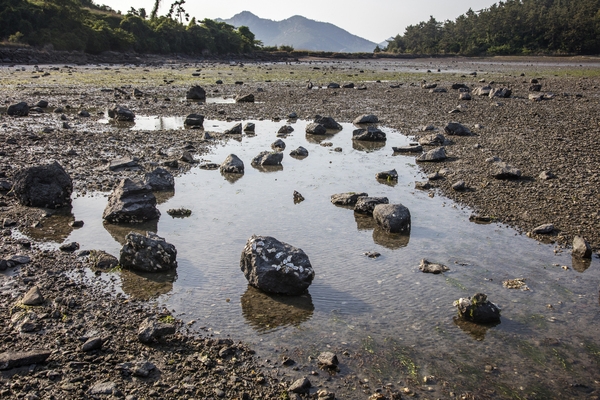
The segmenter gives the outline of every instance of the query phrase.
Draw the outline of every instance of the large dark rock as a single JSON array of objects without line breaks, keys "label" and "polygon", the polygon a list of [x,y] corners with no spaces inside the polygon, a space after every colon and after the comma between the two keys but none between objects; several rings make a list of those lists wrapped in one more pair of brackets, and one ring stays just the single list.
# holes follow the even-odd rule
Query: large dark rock
[{"label": "large dark rock", "polygon": [[108,113],[109,117],[118,121],[134,121],[135,117],[134,113],[127,108],[119,105],[114,106],[108,110]]},{"label": "large dark rock", "polygon": [[314,122],[309,124],[308,124],[305,129],[306,133],[310,134],[319,135],[323,135],[327,133],[327,129],[321,124]]},{"label": "large dark rock", "polygon": [[378,225],[387,232],[396,233],[410,231],[411,223],[411,216],[408,208],[400,204],[377,204],[373,210],[373,216]]},{"label": "large dark rock", "polygon": [[73,190],[73,186],[71,178],[57,162],[51,164],[29,167],[21,170],[16,173],[13,178],[13,186],[12,191],[22,205],[35,207],[58,208],[71,204],[71,195]]},{"label": "large dark rock", "polygon": [[362,141],[381,142],[386,141],[386,134],[378,128],[370,126],[366,129],[357,129],[353,131],[352,140]]},{"label": "large dark rock", "polygon": [[138,180],[132,180],[126,177],[118,185],[110,196],[108,204],[103,213],[103,219],[111,223],[133,223],[156,219],[160,216],[160,212],[156,207],[156,199],[149,186]]},{"label": "large dark rock", "polygon": [[335,194],[331,196],[331,201],[333,204],[345,206],[354,206],[357,202],[360,197],[367,197],[369,194],[362,192],[359,193],[355,192],[349,192],[347,193],[343,193]]},{"label": "large dark rock", "polygon": [[159,167],[154,170],[145,174],[144,183],[149,186],[152,191],[173,191],[175,182],[174,177],[170,172],[163,168]]},{"label": "large dark rock", "polygon": [[189,114],[186,118],[184,122],[185,125],[187,126],[202,127],[205,118],[203,115],[197,114]]},{"label": "large dark rock", "polygon": [[242,134],[243,131],[241,123],[236,123],[230,128],[224,131],[225,134]]},{"label": "large dark rock", "polygon": [[315,274],[308,257],[302,250],[268,236],[259,236],[253,235],[247,242],[241,256],[240,266],[249,284],[265,292],[289,295],[299,295],[305,292],[313,280]]},{"label": "large dark rock", "polygon": [[251,163],[254,166],[273,166],[280,165],[283,158],[283,153],[279,152],[274,152],[264,151],[254,157]]},{"label": "large dark rock", "polygon": [[354,212],[362,214],[372,215],[374,210],[377,205],[382,204],[388,204],[389,202],[388,197],[359,197],[356,203],[354,208]]},{"label": "large dark rock", "polygon": [[449,135],[464,136],[468,136],[472,135],[472,133],[468,128],[463,125],[459,123],[456,123],[452,122],[447,124],[444,128],[444,132]]},{"label": "large dark rock", "polygon": [[355,124],[362,124],[377,123],[379,122],[378,117],[372,114],[364,114],[354,119],[353,122]]},{"label": "large dark rock", "polygon": [[285,150],[286,146],[284,141],[280,139],[277,139],[276,141],[271,144],[271,148],[275,151],[281,151]]},{"label": "large dark rock", "polygon": [[27,103],[25,102],[19,102],[19,103],[9,106],[7,110],[7,114],[10,116],[28,116],[29,112],[29,107]]},{"label": "large dark rock", "polygon": [[164,272],[172,270],[177,267],[176,257],[177,253],[175,247],[154,233],[148,232],[145,236],[131,231],[126,237],[126,244],[121,248],[119,263],[123,268],[141,272]]},{"label": "large dark rock", "polygon": [[290,154],[291,156],[298,157],[307,157],[309,154],[308,150],[305,148],[301,146],[298,147],[298,148],[291,151]]},{"label": "large dark rock", "polygon": [[44,350],[32,350],[28,351],[11,351],[0,353],[0,370],[6,370],[19,367],[43,363],[52,353],[52,351]]},{"label": "large dark rock", "polygon": [[376,179],[380,180],[393,181],[398,181],[398,175],[397,170],[393,169],[388,171],[383,171],[376,173]]},{"label": "large dark rock", "polygon": [[323,125],[326,129],[337,130],[342,130],[342,126],[338,123],[331,117],[327,116],[326,117],[318,115],[316,116],[315,117],[314,122]]},{"label": "large dark rock", "polygon": [[186,99],[195,100],[205,101],[206,99],[206,91],[201,87],[197,85],[195,85],[188,89],[186,93]]},{"label": "large dark rock", "polygon": [[478,323],[492,323],[500,321],[500,309],[488,300],[486,295],[482,293],[476,293],[473,297],[465,298],[461,298],[453,303],[456,306],[458,311],[458,316],[462,319]]},{"label": "large dark rock", "polygon": [[220,166],[220,171],[223,173],[229,173],[244,174],[244,163],[239,157],[234,154],[230,154],[224,161]]}]

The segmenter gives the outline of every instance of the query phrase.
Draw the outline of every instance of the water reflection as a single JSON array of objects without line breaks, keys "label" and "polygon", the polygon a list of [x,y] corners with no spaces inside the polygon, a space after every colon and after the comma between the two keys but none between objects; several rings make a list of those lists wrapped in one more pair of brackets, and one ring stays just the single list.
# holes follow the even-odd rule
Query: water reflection
[{"label": "water reflection", "polygon": [[370,215],[362,214],[354,212],[354,217],[357,227],[358,231],[365,230],[372,230],[376,228],[377,224],[374,218]]},{"label": "water reflection", "polygon": [[241,297],[242,313],[249,325],[259,332],[265,332],[274,330],[278,328],[291,325],[297,326],[311,318],[314,311],[314,307],[311,296],[308,292],[299,296],[288,296],[267,294],[253,287],[248,286],[247,290]]},{"label": "water reflection", "polygon": [[125,244],[125,238],[128,233],[133,232],[146,236],[146,232],[152,232],[156,233],[158,230],[158,219],[147,221],[142,223],[130,224],[114,224],[103,222],[104,229],[120,244],[123,245]]},{"label": "water reflection", "polygon": [[120,274],[122,284],[122,288],[125,293],[134,298],[142,300],[148,300],[153,299],[170,292],[173,288],[173,284],[177,278],[177,274],[175,270],[162,273],[147,273],[135,272],[127,270],[123,270]]},{"label": "water reflection", "polygon": [[383,149],[386,145],[386,142],[374,142],[368,141],[352,140],[352,145],[353,149],[360,151],[367,152],[372,152]]},{"label": "water reflection", "polygon": [[375,227],[373,231],[373,239],[374,243],[382,246],[392,250],[398,249],[407,246],[409,242],[410,238],[410,228],[407,232],[399,233],[389,233],[385,231],[379,227]]},{"label": "water reflection", "polygon": [[57,243],[61,243],[65,241],[73,231],[73,227],[69,225],[75,220],[71,207],[65,207],[55,210],[49,210],[52,214],[41,220],[34,226],[26,228],[22,231],[32,239],[42,241],[53,241]]},{"label": "water reflection", "polygon": [[234,184],[244,176],[244,174],[238,173],[231,173],[221,172],[221,174],[225,180],[231,184]]},{"label": "water reflection", "polygon": [[157,202],[158,205],[165,203],[169,200],[174,197],[175,193],[174,191],[168,191],[164,192],[153,192],[156,198]]},{"label": "water reflection", "polygon": [[582,273],[586,271],[591,265],[591,259],[583,259],[578,257],[572,256],[572,268],[576,271],[580,273]]},{"label": "water reflection", "polygon": [[462,331],[466,333],[474,339],[480,341],[484,341],[485,337],[488,330],[500,324],[500,322],[498,322],[487,324],[480,324],[465,320],[457,316],[454,316],[453,319],[454,324],[459,327]]},{"label": "water reflection", "polygon": [[267,173],[278,172],[283,171],[284,168],[283,165],[272,165],[266,166],[256,165],[252,165],[253,168],[261,172]]},{"label": "water reflection", "polygon": [[330,140],[335,136],[332,134],[317,135],[308,133],[305,135],[307,142],[317,144],[319,144],[327,140]]}]

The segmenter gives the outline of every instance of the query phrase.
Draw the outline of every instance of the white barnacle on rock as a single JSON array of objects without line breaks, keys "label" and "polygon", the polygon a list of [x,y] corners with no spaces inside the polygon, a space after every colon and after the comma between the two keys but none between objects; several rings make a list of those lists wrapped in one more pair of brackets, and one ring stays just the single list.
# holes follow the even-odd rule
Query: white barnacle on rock
[{"label": "white barnacle on rock", "polygon": [[269,262],[269,260],[265,255],[261,255],[261,257],[265,262]]},{"label": "white barnacle on rock", "polygon": [[256,242],[253,242],[252,244],[252,248],[255,252],[257,248],[257,246]]},{"label": "white barnacle on rock", "polygon": [[301,266],[298,267],[300,273],[303,273],[304,272],[304,268]]},{"label": "white barnacle on rock", "polygon": [[276,254],[275,257],[277,259],[281,258],[284,254],[284,252],[280,252]]},{"label": "white barnacle on rock", "polygon": [[264,246],[264,242],[262,241],[260,241],[256,243],[258,244],[256,245],[260,246]]},{"label": "white barnacle on rock", "polygon": [[272,249],[267,249],[268,254],[269,253],[273,253],[276,252],[276,249],[274,248],[270,248]]}]

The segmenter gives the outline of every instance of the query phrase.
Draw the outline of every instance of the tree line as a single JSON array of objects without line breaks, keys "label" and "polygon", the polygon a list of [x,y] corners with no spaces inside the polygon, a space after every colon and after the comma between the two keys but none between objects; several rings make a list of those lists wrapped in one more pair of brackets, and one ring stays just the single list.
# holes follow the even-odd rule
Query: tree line
[{"label": "tree line", "polygon": [[[253,33],[246,26],[236,28],[229,24],[208,19],[197,22],[195,18],[190,19],[184,8],[185,0],[178,0],[173,3],[167,15],[159,17],[154,9],[152,15],[147,15],[145,9],[132,9],[124,15],[118,13],[104,5],[97,5],[91,0],[0,0],[0,38],[6,42],[40,47],[50,45],[57,50],[75,50],[95,54],[105,51],[135,51],[141,53],[225,54],[230,53],[245,53],[253,51],[260,42],[256,41]],[[159,1],[155,1],[155,8],[157,11]]]},{"label": "tree line", "polygon": [[453,21],[438,22],[432,15],[428,21],[406,27],[404,35],[399,35],[389,40],[386,48],[375,50],[396,53],[421,54],[454,54],[471,56],[480,55],[576,54],[600,54],[600,0],[505,0],[479,11],[470,10]]}]

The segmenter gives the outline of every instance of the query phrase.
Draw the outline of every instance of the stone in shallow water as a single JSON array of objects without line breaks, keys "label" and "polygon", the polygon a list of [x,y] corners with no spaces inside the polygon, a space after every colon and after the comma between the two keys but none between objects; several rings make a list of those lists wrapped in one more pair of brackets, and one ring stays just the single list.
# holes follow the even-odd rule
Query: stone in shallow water
[{"label": "stone in shallow water", "polygon": [[124,268],[142,272],[164,272],[177,268],[177,263],[176,259],[177,253],[175,248],[172,244],[168,243],[161,237],[149,231],[145,237],[135,232],[130,232],[126,237],[126,242],[120,252],[120,257],[119,264]]},{"label": "stone in shallow water", "polygon": [[161,212],[156,208],[156,199],[149,186],[138,180],[132,180],[126,177],[118,185],[110,196],[108,204],[103,213],[103,219],[111,223],[132,223],[141,222],[158,218]]},{"label": "stone in shallow water", "polygon": [[453,303],[457,308],[459,317],[466,320],[478,323],[491,323],[500,321],[500,308],[488,300],[486,295],[482,293],[476,293],[473,297],[461,298]]},{"label": "stone in shallow water", "polygon": [[367,197],[369,194],[362,192],[349,192],[347,193],[343,193],[335,194],[331,196],[331,202],[334,204],[343,206],[348,205],[352,206],[356,204],[356,203],[360,197]]},{"label": "stone in shallow water", "polygon": [[428,260],[424,259],[422,259],[419,266],[419,270],[420,270],[425,273],[439,274],[445,272],[449,271],[448,267],[442,264],[429,262]]}]

